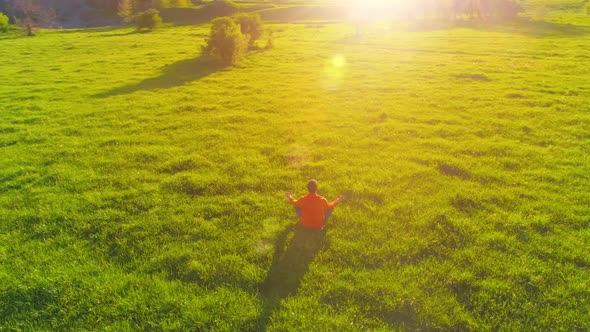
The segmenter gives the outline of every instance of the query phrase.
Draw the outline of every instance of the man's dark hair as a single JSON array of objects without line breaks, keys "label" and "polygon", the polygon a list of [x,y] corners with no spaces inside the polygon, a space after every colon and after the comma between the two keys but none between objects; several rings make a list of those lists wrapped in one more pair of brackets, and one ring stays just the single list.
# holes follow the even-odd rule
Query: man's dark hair
[{"label": "man's dark hair", "polygon": [[307,183],[307,187],[310,193],[314,193],[316,192],[318,188],[318,184],[316,180],[312,179]]}]

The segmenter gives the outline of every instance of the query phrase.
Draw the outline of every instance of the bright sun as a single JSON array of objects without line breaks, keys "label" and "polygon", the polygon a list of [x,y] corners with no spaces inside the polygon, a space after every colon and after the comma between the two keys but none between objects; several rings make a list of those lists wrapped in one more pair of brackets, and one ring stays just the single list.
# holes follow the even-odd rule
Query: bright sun
[{"label": "bright sun", "polygon": [[407,0],[400,0],[396,1],[392,0],[353,0],[352,2],[358,7],[376,7],[390,5],[394,4],[398,4],[402,2],[407,2]]},{"label": "bright sun", "polygon": [[416,1],[406,0],[350,0],[353,10],[365,11],[369,10],[378,12],[384,10],[392,8],[404,8],[418,5],[417,4]]},{"label": "bright sun", "polygon": [[372,17],[378,17],[386,12],[397,11],[403,11],[409,7],[415,6],[417,5],[415,1],[407,0],[350,0],[351,8],[351,17],[356,18],[361,18],[368,19]]}]

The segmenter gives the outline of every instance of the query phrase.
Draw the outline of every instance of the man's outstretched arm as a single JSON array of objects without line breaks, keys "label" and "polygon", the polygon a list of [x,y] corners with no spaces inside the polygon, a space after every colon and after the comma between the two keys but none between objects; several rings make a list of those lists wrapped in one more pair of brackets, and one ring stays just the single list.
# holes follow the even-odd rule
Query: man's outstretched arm
[{"label": "man's outstretched arm", "polygon": [[292,193],[288,192],[286,194],[287,200],[288,198],[291,203],[292,204],[297,207],[301,207],[300,206],[299,204],[300,200],[293,199],[295,198],[290,194]]},{"label": "man's outstretched arm", "polygon": [[342,195],[338,195],[340,196],[334,201],[330,203],[328,203],[328,209],[330,209],[336,206],[339,202],[343,200],[343,196]]}]

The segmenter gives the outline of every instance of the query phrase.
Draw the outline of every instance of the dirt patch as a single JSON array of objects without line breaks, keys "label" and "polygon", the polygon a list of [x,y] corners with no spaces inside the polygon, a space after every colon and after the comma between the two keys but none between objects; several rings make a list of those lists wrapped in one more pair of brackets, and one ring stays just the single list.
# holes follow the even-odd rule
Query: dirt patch
[{"label": "dirt patch", "polygon": [[492,80],[485,75],[481,74],[458,74],[460,75],[456,75],[456,78],[468,80],[488,82]]}]

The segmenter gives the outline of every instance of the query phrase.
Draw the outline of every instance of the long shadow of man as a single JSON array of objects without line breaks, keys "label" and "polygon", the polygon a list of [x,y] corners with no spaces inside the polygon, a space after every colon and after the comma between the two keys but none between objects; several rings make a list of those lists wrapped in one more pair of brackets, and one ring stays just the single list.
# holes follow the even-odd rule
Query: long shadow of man
[{"label": "long shadow of man", "polygon": [[[299,224],[288,226],[278,237],[275,243],[275,251],[271,268],[265,280],[260,289],[260,293],[264,301],[264,307],[258,322],[257,331],[266,330],[266,326],[270,317],[280,304],[281,300],[296,294],[303,277],[308,270],[309,266],[321,248],[328,245],[324,230],[307,229]],[[294,235],[289,239],[292,231]]]}]

